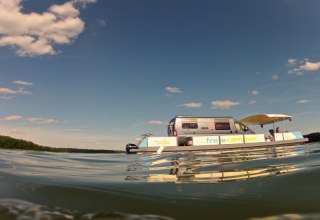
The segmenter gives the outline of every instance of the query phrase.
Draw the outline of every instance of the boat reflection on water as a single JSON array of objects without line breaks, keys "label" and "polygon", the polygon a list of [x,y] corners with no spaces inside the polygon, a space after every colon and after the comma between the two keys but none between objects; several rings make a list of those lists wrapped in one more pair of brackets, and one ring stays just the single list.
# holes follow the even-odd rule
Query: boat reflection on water
[{"label": "boat reflection on water", "polygon": [[168,155],[165,157],[158,157],[155,155],[148,165],[146,163],[142,164],[136,161],[127,171],[145,171],[139,174],[139,172],[134,175],[127,176],[126,180],[135,181],[181,183],[219,183],[229,181],[236,181],[264,177],[282,175],[296,172],[306,167],[300,160],[294,158],[312,152],[312,149],[308,149],[301,145],[298,146],[285,146],[269,148],[263,148],[217,152],[213,153],[203,152],[183,154]]},{"label": "boat reflection on water", "polygon": [[148,182],[163,182],[186,183],[216,183],[228,181],[232,181],[241,180],[259,177],[272,176],[288,173],[294,172],[299,170],[298,166],[293,166],[295,165],[290,166],[286,165],[272,166],[262,167],[254,169],[227,170],[215,171],[210,172],[200,171],[193,167],[189,167],[184,165],[177,168],[171,170],[169,174],[150,174],[147,179]]}]

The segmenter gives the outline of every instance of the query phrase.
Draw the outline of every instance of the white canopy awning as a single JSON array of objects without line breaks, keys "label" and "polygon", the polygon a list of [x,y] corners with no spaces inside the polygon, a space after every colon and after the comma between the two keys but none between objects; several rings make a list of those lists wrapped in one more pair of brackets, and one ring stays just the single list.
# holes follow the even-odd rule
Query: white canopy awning
[{"label": "white canopy awning", "polygon": [[257,115],[253,115],[240,120],[241,123],[248,125],[261,125],[270,124],[286,120],[291,120],[292,118],[292,116],[285,115],[281,114],[259,114]]}]

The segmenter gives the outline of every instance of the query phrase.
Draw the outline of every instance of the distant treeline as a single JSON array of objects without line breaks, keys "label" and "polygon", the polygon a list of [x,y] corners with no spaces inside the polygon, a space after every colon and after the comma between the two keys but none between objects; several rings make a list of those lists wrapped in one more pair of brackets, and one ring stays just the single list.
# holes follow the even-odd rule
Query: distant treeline
[{"label": "distant treeline", "polygon": [[39,145],[29,141],[18,139],[13,138],[8,136],[4,136],[0,135],[0,149],[7,149],[24,150],[37,151],[56,152],[77,153],[121,153],[124,151],[106,150],[100,150],[86,149],[66,148],[56,148],[44,146]]}]

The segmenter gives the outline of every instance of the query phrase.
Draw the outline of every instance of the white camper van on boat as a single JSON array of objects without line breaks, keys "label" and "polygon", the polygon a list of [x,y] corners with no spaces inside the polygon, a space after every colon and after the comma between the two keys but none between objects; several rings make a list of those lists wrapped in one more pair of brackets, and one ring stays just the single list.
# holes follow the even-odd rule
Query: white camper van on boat
[{"label": "white camper van on boat", "polygon": [[192,137],[196,135],[198,136],[205,135],[228,134],[255,134],[249,127],[230,116],[226,117],[219,117],[197,116],[177,116],[169,121],[167,132],[169,136],[177,136],[179,146],[189,146],[193,145],[192,141]]}]

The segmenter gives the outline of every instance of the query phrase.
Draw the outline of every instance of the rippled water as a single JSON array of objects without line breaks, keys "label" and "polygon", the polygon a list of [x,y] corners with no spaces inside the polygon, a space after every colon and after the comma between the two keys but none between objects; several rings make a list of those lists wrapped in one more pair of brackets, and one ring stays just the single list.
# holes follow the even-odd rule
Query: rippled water
[{"label": "rippled water", "polygon": [[163,154],[159,155],[151,154],[128,155],[124,154],[77,154],[0,150],[0,219],[135,219],[320,219],[320,143],[316,143],[287,147],[261,148],[248,150],[226,151],[207,153]]}]

